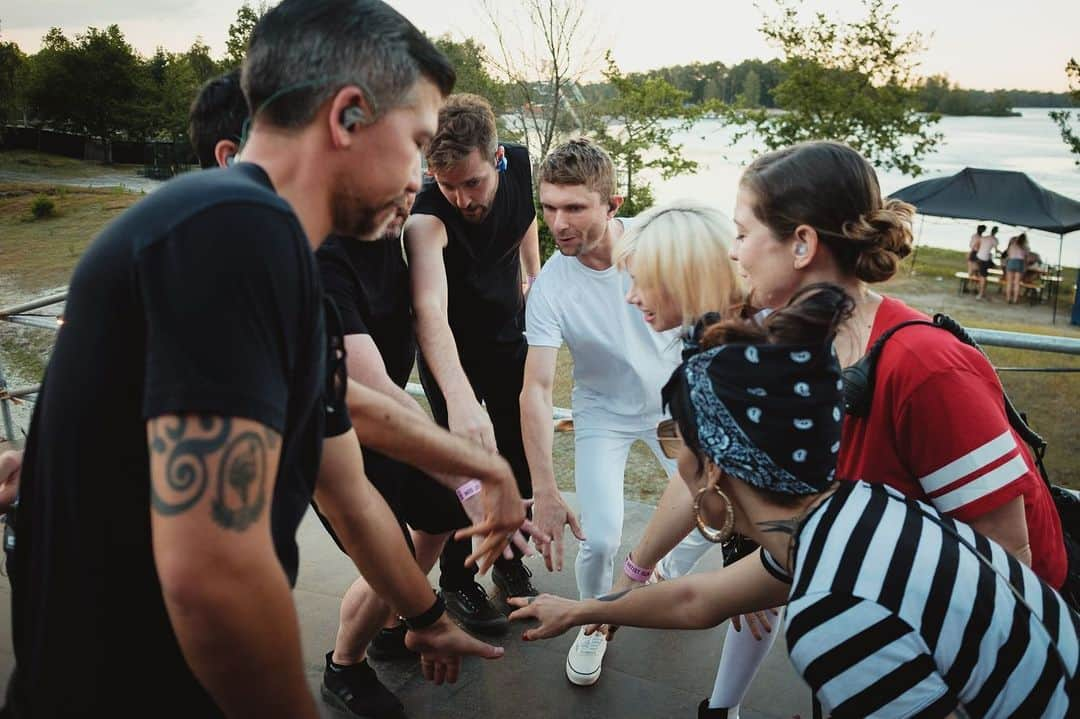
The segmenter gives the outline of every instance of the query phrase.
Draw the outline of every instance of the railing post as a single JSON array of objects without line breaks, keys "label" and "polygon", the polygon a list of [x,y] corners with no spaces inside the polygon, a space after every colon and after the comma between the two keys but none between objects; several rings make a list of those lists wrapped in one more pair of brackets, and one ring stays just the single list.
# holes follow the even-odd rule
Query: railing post
[{"label": "railing post", "polygon": [[[5,435],[6,440],[10,442],[15,441],[14,427],[10,411],[9,401],[7,398],[0,400],[0,413],[3,419]],[[7,384],[2,365],[0,363],[0,394],[3,394],[7,389]]]}]

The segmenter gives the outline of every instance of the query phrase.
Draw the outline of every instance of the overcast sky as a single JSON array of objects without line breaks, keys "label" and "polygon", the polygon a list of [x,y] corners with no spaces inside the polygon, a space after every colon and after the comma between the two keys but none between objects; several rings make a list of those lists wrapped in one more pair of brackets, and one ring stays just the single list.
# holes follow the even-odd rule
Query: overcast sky
[{"label": "overcast sky", "polygon": [[[922,54],[922,74],[945,74],[965,88],[1018,88],[1062,91],[1067,89],[1064,67],[1070,56],[1080,57],[1080,1],[1066,0],[899,0],[899,16],[904,31],[917,30],[929,35],[929,49]],[[621,68],[630,71],[698,61],[719,60],[729,64],[751,57],[772,58],[777,52],[765,43],[758,31],[761,16],[751,0],[585,0],[595,27],[597,51],[610,47]],[[0,39],[16,42],[26,52],[36,51],[45,32],[54,25],[73,35],[89,26],[119,25],[130,42],[143,54],[151,54],[158,45],[170,50],[185,50],[198,35],[211,46],[214,56],[223,55],[226,32],[242,0],[0,0]],[[473,36],[488,44],[494,37],[477,0],[391,0],[391,4],[431,35],[450,33],[459,38]],[[830,12],[840,17],[858,17],[858,0],[804,0],[805,8]],[[520,0],[492,0],[504,11],[511,12]],[[771,8],[770,0],[761,0],[762,7]]]}]

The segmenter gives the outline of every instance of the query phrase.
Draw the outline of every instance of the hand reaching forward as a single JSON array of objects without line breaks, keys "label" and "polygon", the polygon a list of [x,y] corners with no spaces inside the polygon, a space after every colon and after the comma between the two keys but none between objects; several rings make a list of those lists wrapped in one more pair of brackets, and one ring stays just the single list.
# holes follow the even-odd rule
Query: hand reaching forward
[{"label": "hand reaching forward", "polygon": [[421,666],[425,679],[440,685],[445,682],[455,683],[459,675],[463,656],[476,656],[488,659],[497,659],[503,657],[504,648],[487,644],[467,634],[451,621],[445,613],[435,624],[423,630],[408,632],[405,639],[406,647],[421,654]]},{"label": "hand reaching forward", "polygon": [[539,532],[551,540],[545,543],[534,536],[534,542],[542,551],[548,571],[561,571],[563,567],[564,551],[564,527],[569,526],[573,534],[579,541],[583,541],[585,537],[576,516],[559,493],[555,492],[546,494],[538,494],[533,505],[533,523]]},{"label": "hand reaching forward", "polygon": [[575,620],[575,613],[581,602],[548,594],[542,594],[536,597],[512,597],[507,600],[510,605],[520,607],[509,615],[509,620],[534,619],[539,621],[538,625],[523,632],[522,639],[526,641],[551,638],[562,634],[579,623]]}]

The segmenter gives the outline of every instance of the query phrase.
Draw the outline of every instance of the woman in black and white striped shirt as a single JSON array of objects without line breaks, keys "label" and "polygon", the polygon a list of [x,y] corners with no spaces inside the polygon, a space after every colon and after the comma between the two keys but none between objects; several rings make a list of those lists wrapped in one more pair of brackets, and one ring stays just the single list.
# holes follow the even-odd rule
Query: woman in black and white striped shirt
[{"label": "woman in black and white striped shirt", "polygon": [[1080,620],[1053,589],[991,540],[886,486],[834,481],[840,429],[840,371],[830,344],[836,324],[850,311],[851,301],[834,285],[810,286],[760,327],[729,321],[706,330],[702,352],[683,363],[664,392],[684,444],[679,451],[680,474],[697,494],[699,530],[716,540],[736,530],[761,543],[759,552],[717,572],[695,575],[582,603],[543,594],[510,617],[539,619],[540,625],[525,632],[527,640],[555,636],[573,626],[597,623],[662,628],[705,628],[740,613],[788,602],[785,633],[792,662],[833,717],[947,717],[961,707],[971,717],[1074,717],[1080,658]]}]

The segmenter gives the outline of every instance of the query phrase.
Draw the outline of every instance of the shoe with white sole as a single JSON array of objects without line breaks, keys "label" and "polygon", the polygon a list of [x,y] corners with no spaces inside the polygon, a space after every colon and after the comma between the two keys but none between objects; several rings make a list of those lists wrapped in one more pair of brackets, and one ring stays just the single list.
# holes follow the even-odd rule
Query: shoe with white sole
[{"label": "shoe with white sole", "polygon": [[569,652],[566,663],[566,673],[570,682],[579,686],[589,686],[595,684],[600,677],[603,657],[606,651],[607,640],[601,632],[595,632],[590,636],[586,636],[582,628]]}]

